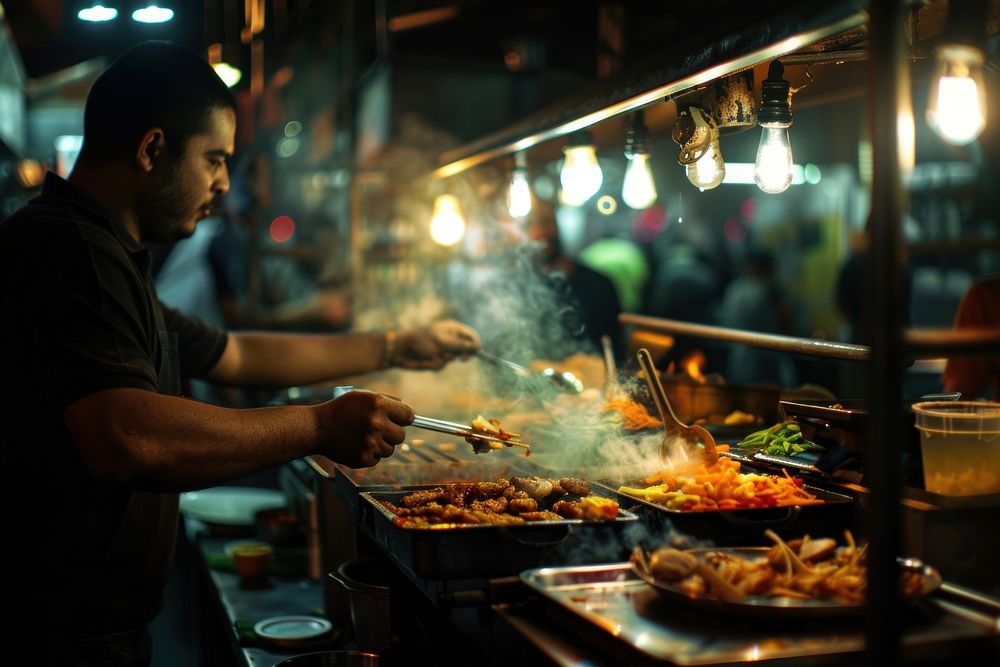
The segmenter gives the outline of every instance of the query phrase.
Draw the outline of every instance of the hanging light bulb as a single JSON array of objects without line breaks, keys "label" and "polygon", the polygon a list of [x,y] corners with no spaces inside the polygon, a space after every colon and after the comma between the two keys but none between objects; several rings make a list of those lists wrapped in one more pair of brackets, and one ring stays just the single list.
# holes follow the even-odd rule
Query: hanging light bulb
[{"label": "hanging light bulb", "polygon": [[961,44],[948,44],[937,47],[937,75],[932,84],[930,98],[926,113],[926,119],[929,125],[944,141],[956,145],[968,144],[977,138],[984,129],[986,120],[986,100],[982,72],[985,57],[981,49]]},{"label": "hanging light bulb", "polygon": [[792,117],[790,107],[790,83],[783,78],[783,67],[779,60],[773,60],[770,65],[767,79],[761,83],[761,104],[758,114],[758,124],[762,129],[754,167],[754,181],[763,192],[775,194],[785,191],[791,185],[793,161],[788,129],[792,124]]},{"label": "hanging light bulb", "polygon": [[508,192],[508,212],[512,218],[525,218],[531,213],[532,205],[532,195],[528,179],[528,174],[523,153],[517,153],[515,157],[515,164]]},{"label": "hanging light bulb", "polygon": [[711,114],[697,105],[679,109],[677,118],[672,129],[672,138],[680,147],[678,163],[686,168],[686,174],[689,181],[701,190],[716,188],[725,178],[725,165],[721,150],[718,127]]},{"label": "hanging light bulb", "polygon": [[657,194],[649,160],[651,156],[648,139],[648,131],[645,125],[642,111],[637,111],[633,116],[632,123],[627,132],[624,152],[627,162],[623,183],[622,198],[626,205],[636,210],[645,210],[657,200]]},{"label": "hanging light bulb", "polygon": [[722,183],[725,177],[725,164],[720,145],[718,128],[712,127],[709,145],[702,157],[686,166],[686,175],[689,181],[701,190],[713,189]]},{"label": "hanging light bulb", "polygon": [[586,131],[580,131],[570,135],[568,144],[563,149],[565,155],[560,174],[563,202],[571,206],[580,206],[598,192],[603,182],[603,174],[598,162],[591,133]]},{"label": "hanging light bulb", "polygon": [[466,224],[458,199],[454,195],[442,194],[435,199],[430,227],[431,238],[440,245],[450,246],[459,242],[465,234]]}]

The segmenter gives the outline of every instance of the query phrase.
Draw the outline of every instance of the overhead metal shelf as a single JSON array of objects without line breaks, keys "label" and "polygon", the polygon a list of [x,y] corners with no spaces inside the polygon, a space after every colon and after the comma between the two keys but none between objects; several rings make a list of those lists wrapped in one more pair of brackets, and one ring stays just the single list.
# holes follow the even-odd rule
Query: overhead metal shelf
[{"label": "overhead metal shelf", "polygon": [[776,58],[812,47],[803,57],[809,61],[830,60],[835,53],[844,53],[846,59],[856,60],[859,52],[853,48],[863,37],[867,14],[861,2],[838,2],[834,3],[805,3],[747,25],[740,32],[712,35],[710,25],[698,32],[697,41],[678,47],[677,52],[662,54],[657,61],[665,64],[656,67],[644,66],[617,78],[605,81],[556,106],[529,115],[509,127],[470,143],[443,153],[439,160],[440,165],[431,175],[437,178],[447,178],[494,159],[529,149],[540,144],[592,126],[606,120]]}]

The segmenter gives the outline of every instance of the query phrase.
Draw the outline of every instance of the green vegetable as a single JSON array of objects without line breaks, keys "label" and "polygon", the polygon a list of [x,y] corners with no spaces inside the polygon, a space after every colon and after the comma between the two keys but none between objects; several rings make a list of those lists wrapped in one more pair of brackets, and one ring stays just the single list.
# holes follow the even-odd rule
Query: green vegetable
[{"label": "green vegetable", "polygon": [[804,437],[798,424],[790,420],[788,420],[750,434],[737,444],[739,448],[764,450],[768,454],[790,456],[812,449],[822,449],[822,447],[810,441]]}]

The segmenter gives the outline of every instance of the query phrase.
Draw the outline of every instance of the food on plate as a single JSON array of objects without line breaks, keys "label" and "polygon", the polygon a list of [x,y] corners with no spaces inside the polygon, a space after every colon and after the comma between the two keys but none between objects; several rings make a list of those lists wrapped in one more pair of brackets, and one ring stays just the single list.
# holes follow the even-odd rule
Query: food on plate
[{"label": "food on plate", "polygon": [[[663,546],[649,555],[637,546],[630,559],[634,567],[658,582],[676,585],[684,594],[694,597],[711,595],[730,601],[752,597],[779,598],[797,600],[828,600],[847,605],[863,604],[866,586],[865,546],[857,546],[850,531],[845,531],[845,545],[841,546],[831,538],[812,539],[808,536],[786,542],[769,529],[765,533],[775,546],[758,556],[748,557],[724,550],[699,550],[698,555]],[[903,597],[914,598],[922,594],[924,582],[920,573],[904,569],[902,576]]]},{"label": "food on plate", "polygon": [[680,471],[673,469],[664,469],[645,479],[646,488],[620,486],[617,492],[680,511],[707,511],[820,504],[824,502],[804,488],[802,479],[786,474],[782,477],[753,473],[740,473],[740,463],[728,458],[719,458],[717,462],[711,465],[700,463],[689,466]]},{"label": "food on plate", "polygon": [[646,406],[627,396],[616,396],[605,403],[602,409],[606,412],[617,412],[623,417],[623,425],[626,430],[639,430],[658,427],[662,426],[662,422],[648,413]]},{"label": "food on plate", "polygon": [[[573,478],[552,479],[532,477],[512,477],[489,482],[464,482],[415,491],[406,495],[397,503],[381,500],[382,505],[396,516],[395,522],[402,527],[415,528],[438,526],[446,524],[518,524],[537,521],[575,519],[596,520],[613,520],[618,516],[619,508],[616,501],[590,494],[590,487],[587,482]],[[536,494],[529,495],[528,488]]]},{"label": "food on plate", "polygon": [[470,443],[477,454],[490,452],[495,449],[501,449],[505,446],[516,446],[525,448],[525,456],[530,456],[530,445],[516,439],[520,434],[506,431],[500,427],[500,421],[496,419],[488,419],[479,414],[471,423],[472,431],[496,438],[497,440],[481,438],[472,435],[465,437],[466,441]]},{"label": "food on plate", "polygon": [[746,436],[737,446],[744,449],[758,449],[770,455],[793,456],[802,452],[824,448],[805,438],[799,425],[794,420],[787,420],[778,423],[768,428],[757,431]]}]

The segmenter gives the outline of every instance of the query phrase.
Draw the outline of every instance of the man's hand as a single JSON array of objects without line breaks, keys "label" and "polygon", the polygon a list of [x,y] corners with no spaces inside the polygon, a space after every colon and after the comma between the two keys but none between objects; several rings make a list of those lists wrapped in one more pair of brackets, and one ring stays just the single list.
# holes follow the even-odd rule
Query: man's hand
[{"label": "man's hand", "polygon": [[443,320],[434,323],[429,326],[406,330],[399,332],[396,339],[396,347],[391,360],[393,364],[404,368],[421,369],[438,369],[456,357],[466,357],[480,349],[479,335],[472,328],[453,320]]},{"label": "man's hand", "polygon": [[352,468],[372,467],[382,459],[392,455],[395,446],[403,442],[405,435],[405,426],[411,424],[414,418],[413,409],[408,405],[385,395],[363,390],[354,390],[318,406],[323,429],[328,435],[322,453],[337,462]]}]

